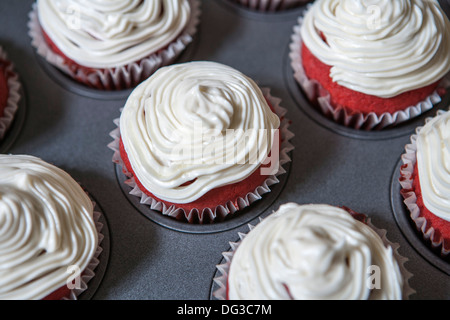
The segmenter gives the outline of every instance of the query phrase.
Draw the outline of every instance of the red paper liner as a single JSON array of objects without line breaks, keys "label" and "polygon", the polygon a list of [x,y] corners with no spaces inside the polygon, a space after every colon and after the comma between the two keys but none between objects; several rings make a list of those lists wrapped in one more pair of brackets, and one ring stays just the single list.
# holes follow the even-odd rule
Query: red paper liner
[{"label": "red paper liner", "polygon": [[294,149],[293,145],[289,141],[294,135],[289,130],[290,121],[285,118],[286,110],[279,105],[281,100],[270,95],[270,90],[266,88],[262,88],[263,94],[273,107],[276,113],[280,118],[281,122],[280,129],[281,141],[278,170],[276,174],[268,176],[261,185],[258,185],[255,189],[236,199],[231,199],[225,204],[219,204],[212,208],[208,207],[201,210],[194,208],[187,210],[179,207],[175,204],[170,205],[158,199],[147,194],[140,189],[138,184],[132,174],[128,170],[126,165],[120,154],[120,140],[121,142],[119,123],[119,119],[115,119],[114,122],[118,127],[109,134],[115,139],[107,146],[114,151],[112,161],[121,167],[124,174],[129,178],[125,183],[131,187],[130,194],[139,197],[142,204],[146,204],[153,210],[158,211],[167,216],[190,223],[212,223],[218,221],[222,221],[227,217],[251,205],[253,202],[261,199],[263,194],[270,192],[270,186],[279,182],[277,176],[285,173],[283,165],[291,161],[288,153]]},{"label": "red paper liner", "polygon": [[[399,182],[401,185],[401,194],[404,200],[405,205],[410,214],[410,217],[414,223],[418,232],[422,235],[424,241],[429,245],[431,249],[437,252],[441,257],[445,258],[449,256],[450,250],[450,245],[449,240],[445,241],[438,228],[434,222],[440,220],[441,224],[446,224],[450,227],[450,223],[444,220],[436,217],[433,220],[432,213],[425,208],[428,212],[423,212],[418,204],[418,199],[420,199],[422,195],[417,195],[414,190],[415,186],[415,182],[414,180],[417,161],[417,144],[416,146],[417,135],[423,127],[418,127],[415,134],[412,135],[410,139],[410,144],[405,145],[405,153],[400,157],[403,164],[400,169],[400,175]],[[446,111],[438,110],[437,117]],[[431,215],[431,219],[427,219],[427,215]],[[427,118],[427,122],[433,118]]]},{"label": "red paper liner", "polygon": [[294,28],[294,32],[291,38],[290,51],[291,66],[294,71],[294,77],[309,100],[314,103],[319,111],[327,117],[344,126],[360,130],[379,130],[397,125],[405,122],[418,116],[431,109],[438,103],[442,101],[441,94],[450,88],[450,74],[440,81],[437,89],[424,100],[396,112],[385,112],[378,115],[374,112],[364,113],[360,113],[348,110],[341,106],[333,106],[331,102],[330,94],[318,81],[308,78],[305,72],[302,62],[302,48],[301,27],[303,23],[303,16],[298,18],[298,23]]},{"label": "red paper liner", "polygon": [[44,58],[47,62],[60,70],[73,79],[90,87],[102,90],[118,90],[127,89],[135,86],[147,78],[159,68],[173,63],[192,41],[197,29],[200,19],[200,4],[199,0],[189,0],[191,7],[191,17],[186,27],[179,37],[165,48],[154,53],[150,53],[149,56],[133,63],[123,66],[118,66],[114,68],[100,69],[90,68],[81,66],[68,59],[59,50],[53,50],[51,45],[42,30],[39,22],[36,4],[33,4],[33,8],[29,15],[29,34],[32,39],[32,46],[36,48],[38,54]]},{"label": "red paper liner", "polygon": [[[402,256],[398,251],[400,247],[399,243],[394,243],[388,240],[386,236],[387,232],[385,229],[379,229],[373,225],[370,218],[363,214],[358,213],[344,206],[343,209],[347,210],[355,219],[364,223],[373,229],[380,237],[386,247],[391,247],[394,256],[399,266],[404,281],[402,295],[404,300],[408,300],[410,296],[416,292],[415,290],[411,288],[409,281],[414,275],[405,268],[405,263],[409,261],[406,257]],[[228,284],[228,274],[233,256],[242,241],[248,233],[252,231],[256,226],[249,224],[248,227],[249,231],[245,233],[238,232],[239,240],[236,242],[229,242],[230,246],[230,250],[222,253],[224,262],[215,266],[216,267],[218,274],[212,281],[219,287],[211,295],[218,300],[228,300],[228,292],[227,288]],[[260,218],[260,222],[264,219]]]},{"label": "red paper liner", "polygon": [[4,107],[3,113],[0,117],[0,140],[3,139],[8,130],[11,126],[15,115],[19,107],[19,102],[21,98],[20,89],[21,91],[21,85],[18,74],[14,71],[14,64],[10,61],[9,61],[6,53],[0,46],[0,63],[4,64],[6,76],[7,77],[8,95],[5,108]]}]

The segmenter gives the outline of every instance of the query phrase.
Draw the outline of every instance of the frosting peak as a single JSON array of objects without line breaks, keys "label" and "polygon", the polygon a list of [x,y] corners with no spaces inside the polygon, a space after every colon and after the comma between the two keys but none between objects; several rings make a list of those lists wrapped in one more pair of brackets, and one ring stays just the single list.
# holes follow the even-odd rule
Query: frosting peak
[{"label": "frosting peak", "polygon": [[315,2],[305,16],[301,31],[302,39],[310,51],[325,64],[331,66],[331,78],[339,84],[353,90],[376,96],[387,98],[432,84],[442,79],[450,70],[450,22],[437,0],[320,0]]}]

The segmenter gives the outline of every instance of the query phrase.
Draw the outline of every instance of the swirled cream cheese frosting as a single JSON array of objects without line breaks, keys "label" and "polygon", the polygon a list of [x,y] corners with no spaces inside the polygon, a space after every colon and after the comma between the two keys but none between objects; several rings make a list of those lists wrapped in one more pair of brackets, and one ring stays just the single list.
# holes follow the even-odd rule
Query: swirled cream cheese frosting
[{"label": "swirled cream cheese frosting", "polygon": [[325,64],[331,66],[330,76],[333,81],[352,90],[379,97],[388,98],[435,83],[443,78],[450,70],[450,22],[436,0],[320,0],[315,2],[305,16],[301,29],[302,40],[309,50]]},{"label": "swirled cream cheese frosting", "polygon": [[280,125],[279,117],[272,112],[262,92],[253,80],[233,68],[219,63],[206,61],[197,61],[162,67],[132,92],[122,111],[119,125],[122,142],[136,177],[145,188],[158,198],[173,203],[191,203],[212,189],[242,181],[253,173],[267,158],[275,142],[276,133]]},{"label": "swirled cream cheese frosting", "polygon": [[416,142],[417,146],[417,163],[421,192],[425,207],[435,215],[445,220],[450,221],[450,112],[447,112],[433,118],[423,127],[419,131]]},{"label": "swirled cream cheese frosting", "polygon": [[190,18],[191,10],[189,0],[48,0],[37,0],[39,21],[43,29],[54,43],[67,57],[83,66],[95,68],[112,68],[126,65],[140,60],[165,47],[175,39],[185,28]]},{"label": "swirled cream cheese frosting", "polygon": [[98,237],[93,220],[93,205],[89,198],[79,185],[64,171],[35,157],[22,155],[0,155],[0,299],[41,299],[65,285],[71,273],[68,268],[79,268],[80,272],[85,269],[97,249]]},{"label": "swirled cream cheese frosting", "polygon": [[279,210],[266,218],[247,234],[239,244],[232,258],[228,276],[228,296],[230,300],[244,299],[275,300],[279,299],[315,300],[402,299],[403,280],[399,266],[395,259],[391,247],[386,247],[377,233],[369,226],[355,219],[346,210],[332,206],[316,204],[302,205],[289,203],[281,206]]}]

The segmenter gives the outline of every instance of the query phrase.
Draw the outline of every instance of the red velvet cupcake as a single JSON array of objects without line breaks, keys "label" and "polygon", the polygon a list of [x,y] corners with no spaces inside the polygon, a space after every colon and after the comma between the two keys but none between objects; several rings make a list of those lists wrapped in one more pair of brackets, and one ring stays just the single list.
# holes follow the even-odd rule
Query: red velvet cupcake
[{"label": "red velvet cupcake", "polygon": [[174,0],[116,1],[100,6],[95,3],[79,1],[59,1],[57,6],[53,1],[37,0],[30,15],[29,27],[33,45],[47,61],[77,81],[93,88],[104,90],[120,90],[136,86],[160,67],[174,62],[175,60],[192,40],[199,22],[200,4],[199,0]]},{"label": "red velvet cupcake", "polygon": [[24,155],[0,155],[0,165],[2,176],[0,183],[0,200],[1,204],[0,219],[2,223],[0,227],[0,258],[2,262],[0,270],[0,300],[46,300],[75,299],[88,288],[88,283],[95,275],[95,270],[99,262],[98,258],[102,250],[101,243],[103,239],[102,230],[103,225],[99,220],[101,214],[95,210],[95,205],[79,184],[64,171],[36,157]]},{"label": "red velvet cupcake", "polygon": [[397,5],[392,2],[376,2],[369,5],[362,1],[333,0],[329,1],[319,0],[310,6],[304,16],[299,19],[299,25],[295,27],[290,55],[296,79],[308,97],[325,115],[346,126],[364,130],[380,129],[401,123],[417,116],[430,109],[439,102],[449,86],[448,72],[450,71],[450,22],[437,1],[400,1]]},{"label": "red velvet cupcake", "polygon": [[18,75],[15,71],[12,62],[8,60],[6,52],[0,47],[0,140],[3,139],[8,130],[12,124],[15,115],[18,109],[18,105],[21,98],[20,93],[21,84],[18,79]]},{"label": "red velvet cupcake", "polygon": [[123,172],[131,178],[128,182],[133,188],[132,193],[142,198],[140,202],[148,204],[151,208],[171,217],[191,223],[209,223],[224,220],[228,215],[233,214],[261,198],[262,194],[270,191],[269,186],[278,182],[277,175],[284,173],[282,165],[290,160],[287,153],[293,149],[288,140],[293,136],[288,130],[289,121],[284,118],[285,110],[279,106],[279,99],[273,98],[267,90],[261,91],[252,80],[236,70],[222,64],[204,61],[180,64],[162,68],[132,92],[117,123],[118,128],[111,133],[115,140],[109,147],[115,151],[113,161],[122,166]]},{"label": "red velvet cupcake", "polygon": [[261,221],[255,226],[251,226],[248,234],[239,233],[239,242],[232,242],[230,251],[223,253],[224,262],[217,266],[218,274],[213,280],[219,287],[212,293],[217,300],[398,300],[407,299],[415,292],[408,283],[412,275],[404,266],[407,261],[398,251],[399,245],[389,241],[386,236],[386,231],[375,227],[367,216],[356,213],[346,208],[341,208],[323,204],[305,204],[287,203]]},{"label": "red velvet cupcake", "polygon": [[436,117],[428,119],[423,127],[418,128],[417,133],[411,137],[411,144],[406,146],[406,152],[402,156],[402,162],[400,182],[402,186],[401,193],[408,209],[417,229],[423,236],[424,241],[435,251],[444,258],[449,256],[450,248],[450,214],[448,182],[450,178],[450,171],[448,165],[450,158],[447,142],[449,134],[450,112],[439,111]]}]

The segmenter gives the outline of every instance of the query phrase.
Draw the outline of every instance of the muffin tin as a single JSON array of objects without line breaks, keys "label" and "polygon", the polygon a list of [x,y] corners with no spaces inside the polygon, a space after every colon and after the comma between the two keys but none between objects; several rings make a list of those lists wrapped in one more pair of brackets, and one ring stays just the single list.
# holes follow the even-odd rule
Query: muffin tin
[{"label": "muffin tin", "polygon": [[[56,165],[71,174],[90,194],[101,210],[104,227],[103,249],[96,277],[80,299],[122,300],[127,299],[164,299],[203,300],[214,299],[216,266],[222,262],[222,252],[229,251],[230,243],[239,240],[239,232],[248,232],[248,224],[255,224],[285,202],[318,203],[345,206],[370,216],[374,225],[387,231],[388,240],[400,243],[399,253],[409,259],[405,266],[414,275],[409,284],[417,291],[410,299],[450,299],[450,262],[440,259],[424,245],[407,218],[397,184],[401,155],[416,127],[423,124],[425,117],[434,115],[437,108],[448,108],[450,101],[448,94],[438,106],[417,119],[395,128],[371,132],[353,130],[337,124],[323,117],[306,100],[294,79],[289,56],[292,31],[305,6],[275,13],[254,12],[226,0],[203,0],[199,30],[193,42],[177,61],[208,60],[224,63],[244,72],[262,86],[270,88],[272,95],[282,99],[281,106],[288,110],[287,116],[292,122],[290,129],[296,136],[290,142],[296,147],[290,154],[292,162],[285,166],[286,173],[279,177],[280,182],[272,187],[272,191],[233,219],[210,225],[189,225],[162,216],[139,203],[139,199],[131,195],[120,170],[112,161],[113,151],[107,147],[112,140],[110,134],[116,127],[112,120],[117,118],[131,90],[105,92],[83,87],[44,62],[32,48],[27,25],[33,0],[0,2],[1,29],[0,42],[19,73],[23,92],[19,111],[11,129],[0,145],[1,153],[30,154]],[[443,8],[450,14],[450,0],[441,0]]]}]

